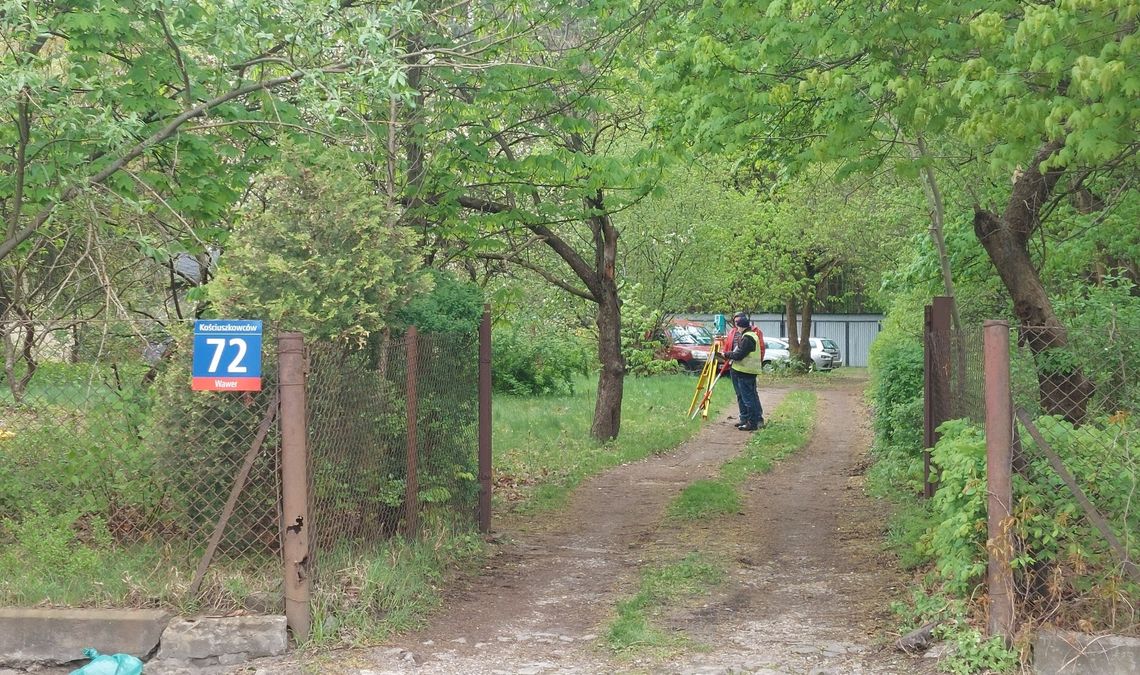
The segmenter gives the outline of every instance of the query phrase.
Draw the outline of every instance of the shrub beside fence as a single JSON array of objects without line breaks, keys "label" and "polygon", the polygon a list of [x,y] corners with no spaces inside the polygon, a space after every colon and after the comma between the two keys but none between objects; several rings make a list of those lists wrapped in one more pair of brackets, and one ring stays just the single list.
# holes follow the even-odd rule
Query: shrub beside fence
[{"label": "shrub beside fence", "polygon": [[[230,483],[264,416],[275,385],[270,377],[267,391],[230,396],[188,391],[189,353],[174,343],[161,343],[124,322],[73,323],[65,331],[80,347],[65,357],[45,357],[18,401],[9,390],[0,405],[3,426],[0,504],[6,514],[0,528],[0,567],[20,571],[0,583],[0,596],[5,604],[131,605],[238,606],[276,585],[277,519],[276,463],[274,452],[261,453],[253,469],[254,481],[238,502],[212,580],[191,597],[187,592],[197,560],[226,500]],[[277,439],[269,438],[265,448],[272,448]]]}]

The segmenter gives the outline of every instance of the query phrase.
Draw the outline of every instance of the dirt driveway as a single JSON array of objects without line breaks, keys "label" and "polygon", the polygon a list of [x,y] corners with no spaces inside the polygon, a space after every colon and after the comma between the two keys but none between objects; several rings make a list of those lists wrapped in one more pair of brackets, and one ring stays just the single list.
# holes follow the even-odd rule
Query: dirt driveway
[{"label": "dirt driveway", "polygon": [[[870,437],[860,381],[839,380],[818,390],[817,423],[810,444],[766,474],[746,483],[743,511],[703,526],[679,526],[663,517],[668,503],[690,481],[715,475],[720,465],[740,451],[748,434],[736,431],[727,417],[708,423],[697,436],[671,453],[619,467],[582,484],[562,513],[497,524],[505,544],[483,575],[456,591],[427,629],[400,638],[385,646],[247,665],[244,671],[267,675],[303,672],[359,674],[410,673],[450,675],[570,673],[934,673],[934,663],[894,652],[889,603],[901,595],[905,580],[881,546],[885,515],[882,507],[864,496],[862,478]],[[635,593],[638,571],[649,562],[694,551],[715,554],[728,565],[727,579],[694,601],[670,609],[662,622],[667,629],[689,638],[690,650],[629,656],[610,653],[599,640],[620,599]],[[764,407],[771,412],[786,391],[768,389],[763,392]]]}]

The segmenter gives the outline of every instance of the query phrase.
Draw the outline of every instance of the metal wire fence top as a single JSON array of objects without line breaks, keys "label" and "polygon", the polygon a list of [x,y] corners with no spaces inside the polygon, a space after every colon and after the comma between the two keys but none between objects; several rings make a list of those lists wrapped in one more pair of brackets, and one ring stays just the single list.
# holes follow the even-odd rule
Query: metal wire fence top
[{"label": "metal wire fence top", "polygon": [[963,418],[980,423],[984,421],[985,404],[984,391],[984,366],[983,332],[981,326],[970,326],[957,330],[952,330],[944,336],[936,333],[929,335],[928,339],[934,342],[933,349],[946,355],[945,376],[949,379],[948,390],[949,397],[945,404],[947,415],[941,419],[952,419]]},{"label": "metal wire fence top", "polygon": [[1067,331],[1058,327],[1023,327],[1018,331],[1017,357],[1014,361],[1014,385],[1017,402],[1031,412],[1060,416],[1075,425],[1119,412],[1129,414],[1140,405],[1140,353],[1135,349],[1140,331],[1123,331],[1113,328],[1111,333],[1099,334],[1088,331]]}]

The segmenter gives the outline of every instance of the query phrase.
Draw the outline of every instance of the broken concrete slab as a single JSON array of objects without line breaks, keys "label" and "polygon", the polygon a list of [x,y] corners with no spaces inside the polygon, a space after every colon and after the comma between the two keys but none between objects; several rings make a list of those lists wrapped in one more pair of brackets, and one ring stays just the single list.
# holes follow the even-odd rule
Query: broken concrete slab
[{"label": "broken concrete slab", "polygon": [[235,663],[234,659],[246,660],[267,656],[277,656],[285,653],[288,646],[285,616],[239,616],[235,617],[207,617],[191,619],[176,619],[170,622],[161,637],[161,644],[157,658],[163,661],[190,663],[197,665],[209,665]]},{"label": "broken concrete slab", "polygon": [[1033,647],[1033,671],[1039,675],[1075,675],[1095,672],[1099,675],[1129,675],[1140,672],[1140,639],[1111,635],[1097,636],[1058,630],[1040,630],[1035,637]]},{"label": "broken concrete slab", "polygon": [[84,659],[83,650],[92,647],[102,653],[126,653],[143,659],[154,650],[172,614],[164,610],[15,608],[0,608],[0,667],[24,668],[34,665],[60,665]]}]

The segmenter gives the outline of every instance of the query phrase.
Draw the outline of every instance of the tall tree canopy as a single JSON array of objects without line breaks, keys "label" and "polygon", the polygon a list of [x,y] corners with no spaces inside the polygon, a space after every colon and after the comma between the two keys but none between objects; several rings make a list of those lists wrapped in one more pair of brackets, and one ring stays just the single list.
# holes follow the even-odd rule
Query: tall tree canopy
[{"label": "tall tree canopy", "polygon": [[[673,123],[684,138],[765,157],[778,157],[791,168],[824,158],[845,161],[847,171],[876,171],[889,159],[921,170],[933,161],[922,145],[925,138],[946,135],[963,141],[969,157],[985,161],[993,177],[1011,184],[1000,203],[984,201],[980,190],[973,193],[974,229],[1013,300],[1013,311],[1024,324],[1050,327],[1032,346],[1037,354],[1068,343],[1028,249],[1051,202],[1083,191],[1098,175],[1110,174],[1118,184],[1131,179],[1140,142],[1140,109],[1134,104],[1140,85],[1136,3],[1129,0],[1082,0],[1045,4],[1009,0],[999,2],[851,3],[763,1],[752,3],[710,1],[697,6],[667,2],[660,21],[658,57],[653,77]],[[1084,379],[1076,372],[1043,373],[1042,389],[1055,389],[1077,405],[1054,411],[1079,419]]]}]

